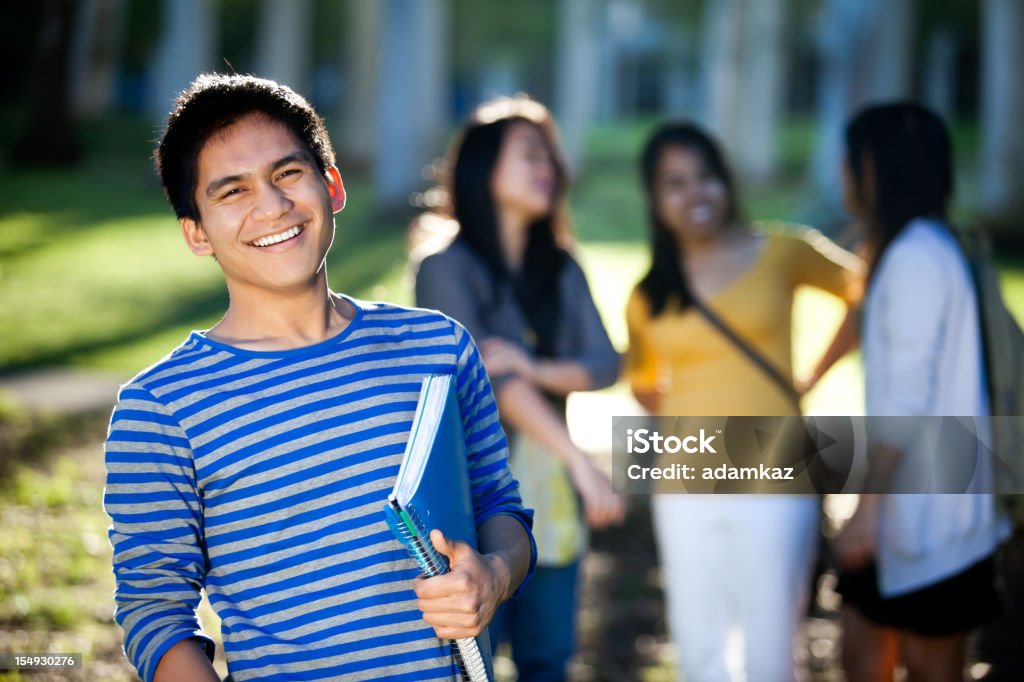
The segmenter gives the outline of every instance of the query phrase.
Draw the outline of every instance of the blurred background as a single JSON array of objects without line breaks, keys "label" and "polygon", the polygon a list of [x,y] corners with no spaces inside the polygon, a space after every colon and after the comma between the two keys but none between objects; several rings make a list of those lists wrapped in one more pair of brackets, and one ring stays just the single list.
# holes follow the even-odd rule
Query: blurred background
[{"label": "blurred background", "polygon": [[[484,98],[525,91],[554,110],[575,176],[571,205],[579,255],[614,343],[625,349],[624,302],[646,265],[646,217],[636,168],[640,145],[657,120],[695,118],[715,132],[734,161],[748,213],[755,219],[808,223],[851,245],[839,199],[842,124],[855,109],[872,101],[912,97],[936,109],[953,127],[959,173],[955,217],[960,226],[984,226],[993,233],[1010,308],[1024,320],[1024,58],[1024,2],[1017,0],[44,0],[4,3],[0,11],[0,536],[0,651],[85,652],[83,679],[132,680],[112,618],[110,558],[102,509],[102,440],[118,384],[171,350],[189,331],[214,325],[228,302],[215,262],[196,259],[183,247],[175,219],[161,195],[149,156],[175,95],[200,71],[251,73],[280,80],[307,96],[327,120],[350,196],[329,261],[331,288],[361,297],[411,303],[405,256],[405,229],[411,217],[433,203],[438,159],[460,121]],[[656,561],[643,499],[632,498],[629,526],[598,535],[587,559],[581,650],[572,673],[578,680],[672,680]],[[573,435],[598,456],[608,454],[611,415],[636,411],[623,386],[574,399],[571,408]],[[837,680],[835,603],[826,572],[806,625],[805,657],[814,680]],[[1018,614],[975,644],[971,674],[977,679],[1024,679],[1016,646],[1024,630]],[[796,367],[810,367],[842,312],[827,295],[806,293],[797,301]],[[863,410],[858,357],[844,360],[807,399],[807,411],[855,414]],[[0,680],[21,679],[16,672],[0,671]],[[216,618],[204,608],[205,621],[216,631]]]}]

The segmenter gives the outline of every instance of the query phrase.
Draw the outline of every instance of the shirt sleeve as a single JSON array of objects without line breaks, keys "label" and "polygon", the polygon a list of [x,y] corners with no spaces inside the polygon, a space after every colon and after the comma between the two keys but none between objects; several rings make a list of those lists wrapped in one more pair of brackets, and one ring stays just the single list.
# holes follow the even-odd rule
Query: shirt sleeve
[{"label": "shirt sleeve", "polygon": [[649,391],[658,389],[660,373],[659,363],[650,341],[650,319],[649,306],[639,289],[634,289],[627,303],[626,315],[629,343],[625,364],[625,377],[633,389],[639,391]]},{"label": "shirt sleeve", "polygon": [[124,631],[126,654],[144,681],[152,680],[161,657],[173,646],[188,637],[202,640],[212,661],[214,643],[203,633],[196,613],[207,571],[203,545],[202,501],[197,487],[190,445],[185,433],[163,404],[144,388],[128,385],[121,392],[111,420],[105,447],[107,473],[104,506],[111,519],[109,537],[113,550],[113,570],[115,578],[115,619]]},{"label": "shirt sleeve", "polygon": [[575,260],[569,258],[566,264],[571,285],[569,289],[570,293],[562,303],[563,309],[571,310],[575,314],[580,333],[581,342],[576,354],[571,359],[584,367],[590,378],[592,389],[602,388],[613,384],[617,380],[620,369],[620,358],[608,336],[590,291],[583,271]]},{"label": "shirt sleeve", "polygon": [[[913,244],[894,244],[884,258],[884,269],[876,276],[865,325],[869,333],[878,340],[865,354],[866,407],[868,416],[918,416],[932,414],[946,322],[945,310],[949,296],[949,285],[939,260],[923,249],[915,249]],[[875,439],[904,450],[916,435],[904,427],[914,421],[889,419],[873,422]]]},{"label": "shirt sleeve", "polygon": [[792,240],[792,254],[791,269],[794,279],[794,285],[808,285],[822,289],[839,297],[848,302],[858,301],[862,291],[862,285],[865,269],[863,261],[853,254],[843,249],[816,230],[806,229]]},{"label": "shirt sleeve", "polygon": [[480,527],[490,518],[498,514],[509,514],[522,525],[529,538],[531,546],[530,566],[527,579],[533,574],[537,556],[536,544],[532,532],[533,512],[523,506],[518,483],[508,467],[508,447],[506,437],[499,421],[497,404],[477,349],[471,337],[461,325],[453,321],[457,357],[456,376],[456,390],[464,422],[470,483],[476,526]]},{"label": "shirt sleeve", "polygon": [[[481,309],[482,302],[478,293],[472,286],[466,270],[467,264],[459,255],[450,251],[444,251],[427,257],[421,262],[417,270],[415,281],[415,303],[417,307],[437,310],[454,319],[469,332],[473,339],[485,339],[495,334],[488,326]],[[508,379],[510,375],[489,377],[494,389],[499,390],[502,383]]]},{"label": "shirt sleeve", "polygon": [[481,303],[467,280],[464,266],[454,254],[447,252],[441,252],[427,257],[421,262],[417,270],[415,281],[415,305],[419,307],[437,310],[452,318],[469,331],[474,339],[481,339],[490,336],[481,309]]}]

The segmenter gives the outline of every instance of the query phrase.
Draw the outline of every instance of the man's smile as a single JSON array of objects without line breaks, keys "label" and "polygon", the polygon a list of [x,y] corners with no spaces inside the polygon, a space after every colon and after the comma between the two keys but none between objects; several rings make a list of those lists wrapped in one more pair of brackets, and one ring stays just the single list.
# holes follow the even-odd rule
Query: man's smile
[{"label": "man's smile", "polygon": [[262,237],[249,243],[250,245],[258,247],[266,247],[281,243],[293,239],[303,232],[305,228],[305,223],[294,226],[283,231]]}]

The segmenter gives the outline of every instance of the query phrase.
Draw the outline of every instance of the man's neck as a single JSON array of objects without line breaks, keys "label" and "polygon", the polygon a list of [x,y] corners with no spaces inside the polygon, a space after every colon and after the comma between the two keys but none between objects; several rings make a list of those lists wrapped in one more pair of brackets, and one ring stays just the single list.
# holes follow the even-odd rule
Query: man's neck
[{"label": "man's neck", "polygon": [[247,350],[266,351],[288,350],[313,345],[334,337],[347,327],[355,314],[355,308],[345,299],[332,293],[325,281],[300,292],[249,292],[243,287],[230,287],[231,301],[225,317],[206,334],[211,339]]}]

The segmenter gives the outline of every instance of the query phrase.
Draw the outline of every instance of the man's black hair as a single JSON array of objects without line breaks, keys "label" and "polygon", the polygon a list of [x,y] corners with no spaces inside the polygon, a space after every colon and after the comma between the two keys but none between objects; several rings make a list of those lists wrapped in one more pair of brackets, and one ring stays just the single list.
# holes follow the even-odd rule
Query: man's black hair
[{"label": "man's black hair", "polygon": [[248,115],[259,114],[284,125],[308,148],[321,174],[335,164],[335,156],[322,119],[305,99],[286,86],[270,80],[244,75],[200,74],[177,99],[167,121],[166,129],[154,154],[155,164],[165,193],[178,218],[200,219],[195,199],[198,177],[198,158],[200,151],[211,136]]}]

